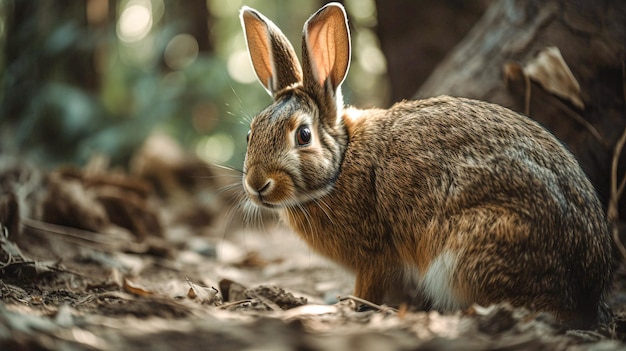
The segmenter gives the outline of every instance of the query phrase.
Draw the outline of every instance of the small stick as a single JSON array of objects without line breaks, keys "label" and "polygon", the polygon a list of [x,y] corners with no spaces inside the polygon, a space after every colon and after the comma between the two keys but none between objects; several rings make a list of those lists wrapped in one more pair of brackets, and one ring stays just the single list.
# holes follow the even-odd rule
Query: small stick
[{"label": "small stick", "polygon": [[274,311],[282,311],[283,309],[278,305],[274,302],[265,297],[259,295],[255,295],[255,298],[262,302],[264,304],[268,307]]},{"label": "small stick", "polygon": [[354,301],[358,303],[366,305],[380,311],[390,312],[397,313],[397,309],[387,306],[383,305],[379,305],[364,299],[357,297],[353,295],[348,295],[344,297],[339,296],[339,301],[343,301],[350,300]]},{"label": "small stick", "polygon": [[[619,230],[618,226],[619,218],[619,200],[623,192],[626,185],[626,176],[625,174],[618,186],[618,168],[619,160],[622,150],[626,143],[626,126],[614,147],[611,169],[611,192],[607,212],[607,216],[613,227],[612,230],[613,240],[624,260],[626,260],[626,249],[621,241],[619,237]],[[624,63],[622,64],[623,84],[625,90],[626,88],[626,67]],[[624,99],[626,102],[626,89],[624,92]]]},{"label": "small stick", "polygon": [[223,304],[218,307],[220,309],[225,309],[229,307],[238,305],[244,303],[248,302],[250,303],[254,301],[254,299],[243,299],[245,300],[240,300],[231,302],[229,303]]}]

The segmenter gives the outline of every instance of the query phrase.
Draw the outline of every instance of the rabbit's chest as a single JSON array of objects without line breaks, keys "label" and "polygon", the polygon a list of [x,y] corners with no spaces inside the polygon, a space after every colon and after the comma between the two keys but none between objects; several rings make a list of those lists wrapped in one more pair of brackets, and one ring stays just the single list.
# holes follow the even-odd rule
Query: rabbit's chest
[{"label": "rabbit's chest", "polygon": [[423,296],[429,299],[434,309],[445,311],[449,311],[459,309],[465,307],[466,303],[460,298],[453,278],[458,262],[458,255],[450,251],[442,252],[432,260],[424,272],[420,273],[416,265],[409,265],[404,268],[405,283],[408,288],[412,289]]}]

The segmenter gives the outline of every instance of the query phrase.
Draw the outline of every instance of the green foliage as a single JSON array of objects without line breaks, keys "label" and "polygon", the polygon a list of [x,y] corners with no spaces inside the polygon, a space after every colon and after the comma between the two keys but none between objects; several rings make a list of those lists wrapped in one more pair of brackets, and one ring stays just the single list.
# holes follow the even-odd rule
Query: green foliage
[{"label": "green foliage", "polygon": [[[0,88],[0,151],[19,154],[49,165],[61,163],[83,163],[96,154],[106,154],[115,164],[126,165],[132,154],[155,129],[164,131],[206,160],[240,167],[245,150],[245,137],[251,117],[268,104],[270,99],[252,76],[238,17],[238,11],[244,1],[234,1],[226,7],[222,1],[209,1],[204,4],[210,29],[206,33],[212,43],[211,48],[200,51],[178,34],[185,33],[187,18],[177,17],[174,8],[188,6],[193,2],[175,3],[169,0],[109,0],[109,9],[100,10],[105,19],[94,20],[84,14],[93,12],[93,1],[57,2],[50,0],[0,0],[0,69],[2,73]],[[299,32],[306,17],[317,8],[316,2],[278,2],[256,0],[249,3],[277,21],[299,50],[300,41]],[[152,13],[142,28],[140,16],[122,26],[121,19],[129,6],[143,6]],[[357,56],[353,62],[353,70],[360,75],[354,81],[368,81],[366,72],[354,62],[359,62]],[[364,100],[362,92],[345,89],[347,98],[354,97],[353,101]],[[175,50],[169,48],[176,38],[187,45]],[[173,54],[177,62],[168,61]]]}]

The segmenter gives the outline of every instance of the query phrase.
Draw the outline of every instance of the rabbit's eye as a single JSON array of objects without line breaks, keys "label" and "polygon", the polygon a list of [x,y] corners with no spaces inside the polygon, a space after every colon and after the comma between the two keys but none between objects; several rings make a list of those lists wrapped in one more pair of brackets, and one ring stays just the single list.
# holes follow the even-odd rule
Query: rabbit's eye
[{"label": "rabbit's eye", "polygon": [[246,143],[249,143],[251,131],[249,130],[247,133],[246,139]]},{"label": "rabbit's eye", "polygon": [[303,125],[298,128],[296,132],[296,140],[298,145],[301,146],[305,146],[309,144],[311,140],[311,135],[312,135],[311,131],[309,127],[305,125]]}]

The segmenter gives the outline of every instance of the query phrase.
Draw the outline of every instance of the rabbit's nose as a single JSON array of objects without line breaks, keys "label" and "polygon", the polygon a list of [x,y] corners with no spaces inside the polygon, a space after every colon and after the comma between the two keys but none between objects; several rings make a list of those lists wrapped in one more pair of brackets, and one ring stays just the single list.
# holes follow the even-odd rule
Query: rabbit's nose
[{"label": "rabbit's nose", "polygon": [[245,180],[245,185],[249,193],[259,196],[265,195],[270,192],[274,184],[274,180],[270,178],[267,178],[259,176],[248,176]]},{"label": "rabbit's nose", "polygon": [[259,195],[263,195],[265,193],[269,192],[270,188],[271,189],[273,182],[273,180],[272,179],[268,179],[266,183],[261,187],[257,190],[257,192]]}]

